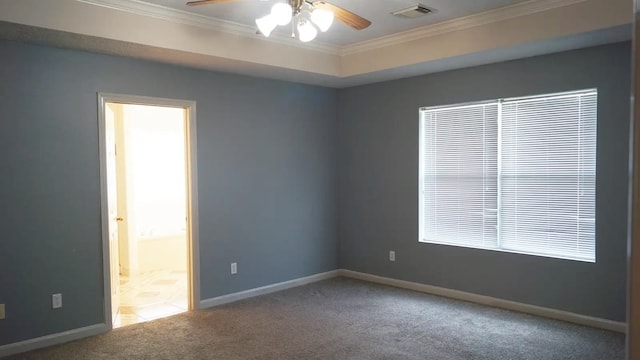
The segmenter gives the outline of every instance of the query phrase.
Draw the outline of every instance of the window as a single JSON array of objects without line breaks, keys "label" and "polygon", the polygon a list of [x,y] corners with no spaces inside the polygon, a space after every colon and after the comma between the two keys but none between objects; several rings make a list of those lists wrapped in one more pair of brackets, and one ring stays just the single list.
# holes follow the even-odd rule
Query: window
[{"label": "window", "polygon": [[503,99],[487,102],[424,108],[420,108],[420,241],[523,253],[595,262],[595,181],[596,157],[597,90],[582,91],[521,98]]}]

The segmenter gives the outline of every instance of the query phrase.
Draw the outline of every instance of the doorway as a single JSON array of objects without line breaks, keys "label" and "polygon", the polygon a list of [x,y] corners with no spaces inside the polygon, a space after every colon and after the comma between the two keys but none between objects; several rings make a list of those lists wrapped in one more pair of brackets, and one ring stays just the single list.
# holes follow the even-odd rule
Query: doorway
[{"label": "doorway", "polygon": [[195,188],[195,103],[184,101],[99,93],[99,113],[103,236],[105,296],[105,319],[110,329],[169,316],[196,308],[197,290],[197,246]]}]

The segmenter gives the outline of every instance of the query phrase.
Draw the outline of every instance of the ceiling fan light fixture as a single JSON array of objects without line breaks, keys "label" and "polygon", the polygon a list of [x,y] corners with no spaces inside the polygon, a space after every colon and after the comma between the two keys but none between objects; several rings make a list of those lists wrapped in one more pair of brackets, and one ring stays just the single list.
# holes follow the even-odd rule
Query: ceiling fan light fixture
[{"label": "ceiling fan light fixture", "polygon": [[314,39],[317,35],[317,30],[309,20],[303,18],[298,21],[297,27],[299,40],[302,42],[308,42]]},{"label": "ceiling fan light fixture", "polygon": [[311,13],[310,20],[316,25],[317,25],[320,31],[324,32],[328,30],[332,24],[333,20],[334,20],[334,16],[333,12],[325,9],[319,8],[315,8]]},{"label": "ceiling fan light fixture", "polygon": [[[358,30],[364,29],[372,25],[370,21],[354,13],[323,0],[280,0],[273,5],[269,14],[255,20],[256,25],[263,36],[268,37],[278,25],[283,26],[291,24],[291,37],[296,38],[296,31],[300,41],[305,42],[312,41],[318,35],[318,31],[324,32],[328,30],[335,19],[352,28]],[[217,2],[238,1],[239,0],[196,0],[189,3],[203,4],[213,2]]]},{"label": "ceiling fan light fixture", "polygon": [[275,3],[272,8],[270,14],[275,21],[277,25],[283,26],[288,24],[291,20],[293,11],[292,7],[288,4],[284,3]]},{"label": "ceiling fan light fixture", "polygon": [[269,14],[269,15],[264,16],[261,18],[256,19],[255,22],[259,30],[265,37],[269,37],[270,34],[275,28],[278,24],[272,15],[273,14]]}]

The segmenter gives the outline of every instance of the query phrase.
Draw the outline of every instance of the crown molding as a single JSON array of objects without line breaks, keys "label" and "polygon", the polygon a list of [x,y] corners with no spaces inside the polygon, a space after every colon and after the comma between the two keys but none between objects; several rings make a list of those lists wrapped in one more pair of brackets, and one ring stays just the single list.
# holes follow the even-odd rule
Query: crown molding
[{"label": "crown molding", "polygon": [[[588,0],[529,0],[524,2],[434,24],[394,34],[339,47],[334,45],[316,42],[308,43],[293,42],[290,37],[276,34],[262,40],[284,45],[307,49],[333,55],[346,56],[389,46],[408,42],[497,22],[582,2]],[[150,3],[139,0],[75,0],[79,2],[108,8],[154,18],[198,27],[206,29],[238,36],[254,38],[256,36],[254,27]]]},{"label": "crown molding", "polygon": [[[143,16],[174,22],[238,36],[256,38],[256,29],[250,26],[184,11],[150,3],[138,0],[75,0],[82,3],[99,6]],[[340,48],[337,46],[316,42],[304,43],[297,41],[291,41],[291,37],[275,34],[267,38],[262,38],[265,41],[312,50],[333,55],[338,55]]]},{"label": "crown molding", "polygon": [[352,44],[341,47],[339,51],[339,56],[345,56],[394,45],[457,31],[510,19],[535,13],[546,11],[565,6],[586,1],[588,0],[531,0],[495,9],[484,12],[450,20],[394,34]]}]

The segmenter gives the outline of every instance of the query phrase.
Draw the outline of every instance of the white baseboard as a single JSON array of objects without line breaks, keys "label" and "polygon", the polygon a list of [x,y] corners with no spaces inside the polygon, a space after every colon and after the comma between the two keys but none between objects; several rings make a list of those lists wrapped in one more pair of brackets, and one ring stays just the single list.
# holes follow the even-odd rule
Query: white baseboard
[{"label": "white baseboard", "polygon": [[245,299],[291,288],[331,278],[338,276],[338,270],[335,270],[326,272],[278,283],[260,287],[239,292],[212,298],[201,300],[199,304],[199,309],[207,308]]},{"label": "white baseboard", "polygon": [[[67,342],[87,337],[97,335],[109,331],[108,326],[103,323],[80,328],[58,333],[0,346],[0,358],[11,355]],[[338,270],[334,270],[327,272],[313,275],[244,291],[240,292],[200,301],[200,308],[210,307],[244,299],[274,292],[319,281],[331,278],[338,276]]]},{"label": "white baseboard", "polygon": [[[340,269],[269,285],[209,299],[201,300],[198,308],[207,308],[295,287],[339,276],[347,277],[431,294],[475,303],[569,322],[622,333],[626,333],[626,323],[618,322],[569,312],[506,300],[455,290],[385,277],[344,269]],[[59,344],[103,333],[109,330],[108,326],[103,323],[80,328],[0,346],[0,357],[6,356]]]},{"label": "white baseboard", "polygon": [[624,333],[626,332],[626,323],[599,318],[543,307],[481,295],[429,285],[390,278],[348,270],[340,269],[337,273],[342,276],[407,289],[450,298],[471,302],[483,305],[515,311],[543,317],[550,318],[592,327]]},{"label": "white baseboard", "polygon": [[26,340],[0,346],[0,357],[2,357],[24,352],[67,342],[83,338],[100,334],[109,330],[106,324],[102,323],[80,328]]}]

